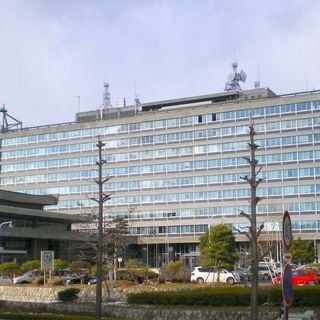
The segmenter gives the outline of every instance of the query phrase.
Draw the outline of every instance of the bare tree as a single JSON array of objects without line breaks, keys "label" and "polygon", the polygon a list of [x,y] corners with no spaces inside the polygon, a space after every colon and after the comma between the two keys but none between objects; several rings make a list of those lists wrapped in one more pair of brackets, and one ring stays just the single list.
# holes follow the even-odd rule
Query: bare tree
[{"label": "bare tree", "polygon": [[262,179],[258,178],[257,177],[261,170],[261,166],[257,171],[258,163],[255,153],[257,148],[259,147],[254,141],[255,129],[252,122],[249,127],[250,131],[250,140],[249,144],[251,155],[250,153],[250,157],[245,157],[245,160],[249,163],[251,170],[251,176],[245,176],[240,178],[246,181],[250,184],[251,194],[250,207],[251,205],[251,214],[246,213],[242,211],[239,213],[248,219],[250,223],[249,230],[245,232],[246,231],[238,231],[246,235],[250,242],[251,248],[251,269],[252,273],[251,288],[251,300],[250,319],[254,320],[258,319],[258,263],[259,259],[258,248],[258,239],[264,227],[263,222],[258,228],[257,225],[256,208],[261,198],[256,196],[256,190]]}]

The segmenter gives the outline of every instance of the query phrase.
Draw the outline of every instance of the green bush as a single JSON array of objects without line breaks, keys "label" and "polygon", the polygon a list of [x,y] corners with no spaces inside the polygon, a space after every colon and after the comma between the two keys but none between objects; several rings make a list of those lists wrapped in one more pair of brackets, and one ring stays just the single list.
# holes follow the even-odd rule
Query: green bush
[{"label": "green bush", "polygon": [[13,262],[7,262],[5,263],[1,263],[0,266],[0,275],[5,275],[11,277],[14,275],[19,273],[19,268],[18,264],[17,264]]},{"label": "green bush", "polygon": [[21,264],[20,269],[21,273],[24,273],[30,270],[36,269],[40,269],[41,262],[39,261],[41,260],[31,260],[27,261]]},{"label": "green bush", "polygon": [[65,269],[69,267],[69,263],[67,261],[60,259],[55,259],[54,262],[54,269],[58,270],[61,269]]},{"label": "green bush", "polygon": [[[208,288],[203,288],[180,291],[143,292],[141,293],[132,293],[128,295],[128,302],[136,304],[165,305],[183,305],[206,306],[250,306],[250,297],[251,287],[222,287],[214,288],[206,287]],[[294,296],[293,305],[298,307],[320,306],[320,286],[303,286],[299,287],[294,287],[293,292]],[[270,305],[279,306],[283,298],[281,286],[269,286],[259,288],[258,295],[258,300],[260,305],[266,304]]]},{"label": "green bush", "polygon": [[57,297],[59,301],[70,301],[74,300],[78,298],[78,294],[80,291],[80,289],[79,288],[75,288],[71,287],[71,288],[66,289],[58,292],[58,293]]}]

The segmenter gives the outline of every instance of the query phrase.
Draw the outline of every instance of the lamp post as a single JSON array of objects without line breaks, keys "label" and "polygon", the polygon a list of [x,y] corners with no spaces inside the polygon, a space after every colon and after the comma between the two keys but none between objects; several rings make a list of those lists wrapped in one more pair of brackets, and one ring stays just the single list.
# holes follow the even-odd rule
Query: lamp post
[{"label": "lamp post", "polygon": [[1,244],[1,231],[2,227],[5,227],[3,226],[8,225],[11,229],[13,226],[13,225],[12,221],[5,221],[4,223],[3,221],[0,225],[0,250],[3,251],[3,248]]}]

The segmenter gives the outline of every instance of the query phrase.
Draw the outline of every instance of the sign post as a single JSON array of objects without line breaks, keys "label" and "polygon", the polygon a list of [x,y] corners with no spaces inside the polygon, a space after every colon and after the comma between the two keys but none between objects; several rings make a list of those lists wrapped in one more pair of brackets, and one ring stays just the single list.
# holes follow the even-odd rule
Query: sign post
[{"label": "sign post", "polygon": [[49,274],[53,269],[54,271],[54,251],[41,251],[41,269],[44,273],[44,285],[46,282],[46,272],[49,271]]},{"label": "sign post", "polygon": [[284,320],[288,320],[288,309],[292,304],[293,300],[292,279],[292,271],[290,263],[292,258],[290,251],[292,243],[292,228],[290,216],[288,211],[285,211],[283,217],[282,229],[283,249],[283,261],[285,262],[283,265],[283,273],[282,288],[283,294],[284,316]]}]

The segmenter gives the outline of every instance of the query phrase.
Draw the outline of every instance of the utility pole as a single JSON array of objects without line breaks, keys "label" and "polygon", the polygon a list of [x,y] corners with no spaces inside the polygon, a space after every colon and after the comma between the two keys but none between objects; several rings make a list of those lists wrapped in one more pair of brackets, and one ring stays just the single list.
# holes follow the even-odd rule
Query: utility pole
[{"label": "utility pole", "polygon": [[256,209],[257,205],[261,198],[256,196],[256,190],[258,186],[262,179],[257,179],[257,175],[261,172],[261,167],[257,170],[258,161],[256,160],[255,153],[257,148],[259,147],[254,141],[255,130],[252,121],[249,127],[250,131],[250,141],[249,145],[250,149],[250,157],[245,157],[245,160],[250,164],[251,172],[251,177],[246,176],[240,178],[246,181],[250,184],[251,194],[250,206],[251,208],[251,214],[244,213],[243,211],[239,214],[245,216],[249,220],[250,224],[249,231],[244,233],[249,239],[251,246],[251,255],[252,259],[251,264],[252,277],[251,286],[251,301],[250,316],[250,320],[258,320],[258,262],[259,258],[258,251],[258,238],[261,233],[264,226],[262,223],[258,229],[257,228]]},{"label": "utility pole", "polygon": [[98,156],[99,154],[98,161],[95,163],[98,167],[98,178],[94,180],[97,185],[98,183],[99,191],[98,199],[94,198],[89,198],[98,203],[98,227],[97,250],[97,270],[96,301],[96,320],[102,320],[102,274],[103,252],[104,247],[103,244],[103,206],[106,201],[110,199],[110,194],[105,194],[103,191],[103,187],[104,183],[108,181],[111,177],[103,178],[102,175],[102,170],[103,166],[106,162],[102,157],[102,150],[105,145],[100,139],[100,136],[98,142],[96,145],[98,149]]}]

